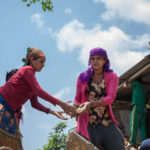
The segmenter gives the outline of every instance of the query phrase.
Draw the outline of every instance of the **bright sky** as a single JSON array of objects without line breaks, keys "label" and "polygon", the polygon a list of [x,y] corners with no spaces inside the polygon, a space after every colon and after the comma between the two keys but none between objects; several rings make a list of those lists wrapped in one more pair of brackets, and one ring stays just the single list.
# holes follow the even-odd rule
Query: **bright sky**
[{"label": "bright sky", "polygon": [[[0,2],[0,51],[1,55],[0,64],[0,85],[3,85],[5,81],[5,76],[6,72],[14,68],[19,68],[24,64],[20,61],[26,54],[26,48],[30,46],[38,47],[43,50],[47,58],[45,67],[41,72],[36,74],[38,80],[42,88],[52,95],[57,97],[64,101],[69,100],[73,100],[75,95],[76,83],[77,77],[81,71],[83,71],[87,68],[89,51],[92,48],[97,47],[101,47],[107,50],[111,63],[111,68],[119,75],[120,75],[146,56],[149,52],[146,48],[150,39],[150,0],[69,0],[57,0],[53,1],[54,8],[53,12],[43,12],[40,5],[36,4],[29,8],[28,8],[19,0],[15,1],[9,0],[5,0]],[[36,150],[47,143],[48,134],[57,123],[61,121],[54,116],[40,112],[32,108],[28,101],[23,107],[24,117],[24,121],[21,125],[21,131],[23,135],[23,142],[24,150]],[[67,121],[69,130],[73,126],[75,121],[73,118]],[[44,100],[40,99],[41,103],[48,107],[55,109],[52,105],[45,102]]]}]

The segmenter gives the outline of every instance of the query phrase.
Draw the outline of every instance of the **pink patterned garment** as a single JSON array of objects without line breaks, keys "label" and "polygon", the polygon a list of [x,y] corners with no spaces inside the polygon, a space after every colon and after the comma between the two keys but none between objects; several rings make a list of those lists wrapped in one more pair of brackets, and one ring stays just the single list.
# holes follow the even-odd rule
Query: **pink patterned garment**
[{"label": "pink patterned garment", "polygon": [[[106,96],[104,98],[103,96],[104,103],[107,107],[108,105],[111,118],[116,125],[116,121],[112,111],[111,105],[113,102],[116,96],[117,89],[118,85],[118,76],[113,72],[104,72],[104,76],[106,92]],[[75,97],[74,104],[81,104],[87,101],[87,99],[85,93],[85,92],[88,82],[83,82],[82,83],[81,78],[79,75],[77,82],[76,96]],[[89,113],[87,113],[79,116],[77,122],[77,132],[79,133],[88,139],[89,139],[88,130],[87,132],[87,127],[89,119]]]}]

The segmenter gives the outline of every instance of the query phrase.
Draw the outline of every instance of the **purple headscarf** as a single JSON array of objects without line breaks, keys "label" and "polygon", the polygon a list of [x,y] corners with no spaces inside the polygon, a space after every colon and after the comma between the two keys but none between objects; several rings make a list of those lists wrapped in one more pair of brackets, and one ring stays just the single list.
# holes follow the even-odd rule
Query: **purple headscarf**
[{"label": "purple headscarf", "polygon": [[[90,53],[90,57],[93,56],[98,55],[103,57],[104,59],[105,57],[106,62],[103,67],[103,71],[107,72],[111,72],[114,70],[110,69],[110,62],[108,57],[107,54],[106,50],[105,50],[101,48],[94,48],[92,49],[91,49]],[[88,81],[92,75],[93,73],[93,69],[94,68],[90,67],[85,71],[86,72],[81,73],[80,77],[81,75],[81,80],[84,81]],[[89,63],[89,67],[91,65],[90,64],[90,63]],[[90,62],[90,59],[89,57],[89,61]]]}]

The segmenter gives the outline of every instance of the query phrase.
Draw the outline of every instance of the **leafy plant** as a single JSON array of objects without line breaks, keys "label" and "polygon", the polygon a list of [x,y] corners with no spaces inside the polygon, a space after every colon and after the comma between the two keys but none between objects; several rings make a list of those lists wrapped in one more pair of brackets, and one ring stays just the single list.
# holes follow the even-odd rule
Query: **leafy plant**
[{"label": "leafy plant", "polygon": [[38,3],[36,2],[40,2],[42,7],[43,11],[48,11],[46,10],[51,11],[53,10],[53,5],[51,0],[21,0],[27,4],[27,7],[29,7],[33,4]]},{"label": "leafy plant", "polygon": [[66,127],[67,127],[66,123],[62,122],[61,122],[57,124],[56,127],[53,128],[54,132],[50,132],[49,135],[48,140],[48,144],[46,144],[43,146],[43,150],[67,150],[65,142],[67,137],[67,134],[64,134],[63,132]]}]

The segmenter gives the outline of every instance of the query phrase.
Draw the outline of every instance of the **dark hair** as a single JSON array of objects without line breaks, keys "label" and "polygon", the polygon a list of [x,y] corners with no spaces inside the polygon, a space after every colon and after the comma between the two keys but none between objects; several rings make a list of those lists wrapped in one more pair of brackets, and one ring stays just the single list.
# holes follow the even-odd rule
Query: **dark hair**
[{"label": "dark hair", "polygon": [[141,77],[140,77],[139,77],[135,80],[141,83],[142,85],[143,81]]},{"label": "dark hair", "polygon": [[20,69],[12,69],[11,71],[6,73],[6,81],[7,81]]}]

